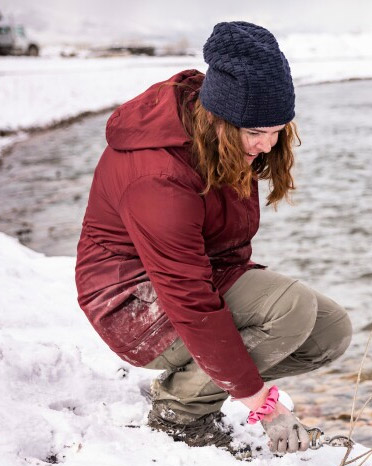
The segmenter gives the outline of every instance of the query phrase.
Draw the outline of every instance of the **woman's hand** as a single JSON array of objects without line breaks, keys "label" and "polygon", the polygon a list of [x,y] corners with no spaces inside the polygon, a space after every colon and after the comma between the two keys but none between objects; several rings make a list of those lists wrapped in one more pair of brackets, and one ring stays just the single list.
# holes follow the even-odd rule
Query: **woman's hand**
[{"label": "woman's hand", "polygon": [[310,444],[310,440],[307,432],[305,429],[295,416],[282,404],[278,401],[273,412],[265,416],[261,421],[263,427],[270,439],[269,445],[270,451],[282,453],[289,452],[303,451],[307,450]]},{"label": "woman's hand", "polygon": [[[280,401],[277,401],[273,412],[267,415],[260,421],[269,438],[269,447],[272,452],[278,452],[282,453],[289,452],[303,451],[307,450],[310,444],[310,440],[307,432],[292,412],[285,407]],[[259,392],[252,397],[240,399],[241,402],[251,410],[255,411],[265,403],[270,389],[265,384]]]}]

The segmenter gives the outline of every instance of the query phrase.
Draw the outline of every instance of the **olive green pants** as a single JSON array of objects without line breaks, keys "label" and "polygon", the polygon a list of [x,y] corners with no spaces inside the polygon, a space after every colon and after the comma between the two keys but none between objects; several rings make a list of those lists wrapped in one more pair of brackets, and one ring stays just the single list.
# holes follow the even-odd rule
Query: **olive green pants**
[{"label": "olive green pants", "polygon": [[[331,362],[343,354],[350,344],[352,332],[351,322],[345,310],[331,299],[313,290],[296,280],[268,270],[253,269],[244,273],[227,292],[224,296],[245,345],[256,365],[263,380],[267,381],[309,372]],[[152,384],[152,395],[156,405],[165,406],[178,415],[180,422],[187,422],[220,409],[228,394],[215,384],[210,378],[195,362],[179,337],[170,347],[145,367],[152,369],[166,369]]]}]

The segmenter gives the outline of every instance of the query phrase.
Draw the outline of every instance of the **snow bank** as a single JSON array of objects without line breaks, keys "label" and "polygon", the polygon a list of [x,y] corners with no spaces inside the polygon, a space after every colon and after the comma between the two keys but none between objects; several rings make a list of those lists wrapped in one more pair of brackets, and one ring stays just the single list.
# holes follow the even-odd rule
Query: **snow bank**
[{"label": "snow bank", "polygon": [[147,58],[108,58],[86,60],[82,58],[71,59],[53,58],[55,59],[20,57],[9,57],[0,60],[0,131],[12,131],[52,125],[60,121],[68,119],[89,111],[94,112],[117,105],[133,97],[148,87],[154,82],[164,80],[181,70],[202,65],[202,60],[189,59]]},{"label": "snow bank", "polygon": [[[166,79],[183,69],[196,68],[204,72],[206,66],[201,55],[196,57],[138,57],[86,59],[82,58],[54,58],[6,57],[0,59],[0,132],[10,132],[50,126],[61,121],[77,116],[85,112],[94,112],[116,106],[140,93],[155,82]],[[302,85],[322,82],[366,78],[372,78],[372,54],[370,46],[372,35],[343,35],[339,36],[323,35],[297,34],[282,38],[280,44],[290,61],[295,84]]]},{"label": "snow bank", "polygon": [[[21,246],[16,240],[0,233],[0,281],[3,289],[0,295],[0,466],[46,465],[52,463],[63,463],[67,466],[141,466],[155,464],[164,466],[213,464],[217,466],[240,464],[227,453],[213,447],[191,448],[168,437],[163,433],[152,432],[145,424],[149,403],[141,393],[158,372],[133,367],[122,361],[108,349],[95,333],[78,307],[74,282],[74,259],[69,257],[47,257]],[[248,412],[238,403],[225,402],[224,410],[235,429],[237,439],[248,439],[253,445],[254,459],[252,466],[278,465],[283,466],[302,465],[305,460],[308,465],[337,466],[346,449],[325,447],[317,451],[289,454],[282,458],[272,457],[266,445],[267,439],[260,426],[249,426],[244,422]],[[354,456],[367,450],[358,444],[354,451]],[[372,459],[366,465],[372,465]]]}]

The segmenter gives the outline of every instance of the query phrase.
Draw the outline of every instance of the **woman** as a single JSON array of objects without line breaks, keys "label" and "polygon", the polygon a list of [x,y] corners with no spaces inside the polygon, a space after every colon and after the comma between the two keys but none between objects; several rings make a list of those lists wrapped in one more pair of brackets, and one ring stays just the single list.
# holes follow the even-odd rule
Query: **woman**
[{"label": "woman", "polygon": [[80,305],[99,334],[120,357],[133,365],[166,371],[152,386],[152,406],[148,420],[150,426],[194,446],[216,445],[242,456],[250,454],[248,445],[239,452],[231,442],[231,433],[221,421],[220,408],[229,394],[251,410],[250,422],[261,421],[270,440],[271,450],[280,452],[306,450],[309,444],[307,432],[294,415],[277,400],[277,389],[267,387],[266,382],[311,371],[343,355],[350,342],[352,325],[345,311],[333,301],[293,279],[271,271],[251,261],[251,241],[259,226],[258,179],[268,179],[271,187],[266,203],[274,206],[294,188],[291,172],[296,131],[293,121],[295,96],[289,66],[273,35],[262,27],[244,22],[218,23],[204,47],[204,57],[209,66],[205,76],[196,70],[182,71],[165,82],[155,84],[142,94],[118,108],[107,123],[107,146],[96,168],[78,249],[76,277]]}]

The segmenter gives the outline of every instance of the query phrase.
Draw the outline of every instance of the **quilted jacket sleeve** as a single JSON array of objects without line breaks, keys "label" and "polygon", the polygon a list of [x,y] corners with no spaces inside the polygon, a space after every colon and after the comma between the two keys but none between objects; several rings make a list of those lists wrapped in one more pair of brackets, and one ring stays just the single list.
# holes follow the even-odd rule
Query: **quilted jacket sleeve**
[{"label": "quilted jacket sleeve", "polygon": [[212,271],[209,259],[205,252],[203,233],[204,211],[204,200],[193,187],[168,175],[150,175],[141,177],[129,185],[122,197],[119,208],[121,217],[163,307],[175,329],[200,367],[213,379],[216,384],[236,398],[251,396],[262,388],[263,382],[253,361],[247,351],[226,304],[214,286],[212,280]]}]

